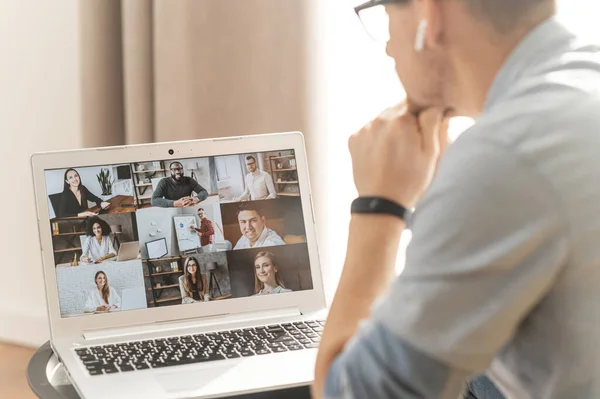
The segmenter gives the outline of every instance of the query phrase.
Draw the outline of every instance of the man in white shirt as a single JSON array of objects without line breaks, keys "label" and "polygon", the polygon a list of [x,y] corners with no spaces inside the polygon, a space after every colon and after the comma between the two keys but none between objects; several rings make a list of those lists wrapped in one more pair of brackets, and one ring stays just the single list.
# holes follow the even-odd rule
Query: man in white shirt
[{"label": "man in white shirt", "polygon": [[275,199],[277,196],[272,178],[267,172],[261,170],[257,168],[256,159],[251,155],[246,156],[246,165],[249,172],[245,177],[245,181],[246,189],[238,199],[236,200],[241,201],[254,200]]},{"label": "man in white shirt", "polygon": [[238,211],[238,220],[242,236],[234,247],[234,250],[258,247],[264,247],[280,245],[285,245],[285,243],[277,233],[266,226],[266,219],[264,215],[262,215],[260,209],[247,205],[242,207]]}]

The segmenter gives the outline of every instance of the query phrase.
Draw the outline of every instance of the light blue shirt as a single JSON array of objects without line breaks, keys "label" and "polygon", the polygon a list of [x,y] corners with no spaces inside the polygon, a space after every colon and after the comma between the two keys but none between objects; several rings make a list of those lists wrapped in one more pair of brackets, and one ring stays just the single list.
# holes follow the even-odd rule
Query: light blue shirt
[{"label": "light blue shirt", "polygon": [[582,43],[553,18],[535,28],[513,52],[497,75],[489,92],[482,117],[446,151],[433,182],[411,219],[412,241],[407,250],[405,269],[386,295],[378,300],[371,315],[330,368],[325,390],[327,398],[458,398],[468,377],[485,372],[507,397],[520,399],[547,398],[600,398],[600,47]]}]

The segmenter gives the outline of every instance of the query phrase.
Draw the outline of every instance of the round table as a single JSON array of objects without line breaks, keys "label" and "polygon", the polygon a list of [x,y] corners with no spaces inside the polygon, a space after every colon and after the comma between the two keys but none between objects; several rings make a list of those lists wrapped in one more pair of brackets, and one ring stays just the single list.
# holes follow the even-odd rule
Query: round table
[{"label": "round table", "polygon": [[[65,370],[54,354],[48,341],[34,353],[30,360],[27,369],[27,379],[30,387],[36,395],[42,399],[78,399],[80,397],[69,381]],[[274,399],[278,398],[295,399],[305,399],[310,398],[310,391],[309,386],[301,387],[230,397],[228,398],[243,399]]]}]

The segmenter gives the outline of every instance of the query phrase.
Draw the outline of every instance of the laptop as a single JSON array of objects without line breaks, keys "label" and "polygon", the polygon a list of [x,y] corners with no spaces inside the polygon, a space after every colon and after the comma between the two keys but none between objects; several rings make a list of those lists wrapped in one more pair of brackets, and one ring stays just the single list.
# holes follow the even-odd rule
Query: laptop
[{"label": "laptop", "polygon": [[[299,131],[270,134],[41,153],[31,156],[52,349],[65,367],[73,385],[82,398],[216,398],[307,385],[312,382],[316,353],[327,312],[318,252],[304,139]],[[73,246],[67,234],[79,234],[86,217],[50,217],[48,197],[66,190],[78,191],[83,186],[97,197],[105,191],[95,176],[106,169],[114,182],[131,179],[131,192],[118,195],[130,195],[135,207],[107,209],[102,218],[118,225],[130,243],[123,243],[116,262],[57,268],[63,255],[80,257],[80,248]],[[202,232],[213,230],[214,240],[233,244],[208,251],[186,252],[186,243],[203,237],[185,226],[196,222]],[[146,244],[159,240],[165,242],[167,255],[152,259]],[[153,192],[152,182],[156,178],[162,178],[160,195]],[[66,173],[79,175],[71,185],[64,185]],[[124,164],[132,173],[122,174]],[[51,228],[58,223],[58,236]]]},{"label": "laptop", "polygon": [[117,257],[117,262],[132,260],[136,259],[139,255],[140,251],[139,243],[137,240],[132,242],[127,242],[121,243]]}]

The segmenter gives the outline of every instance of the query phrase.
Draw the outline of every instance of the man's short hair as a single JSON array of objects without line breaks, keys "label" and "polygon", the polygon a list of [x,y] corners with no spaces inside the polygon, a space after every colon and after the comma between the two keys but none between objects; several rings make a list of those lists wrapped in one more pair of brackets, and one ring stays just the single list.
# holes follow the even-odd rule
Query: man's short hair
[{"label": "man's short hair", "polygon": [[204,211],[204,208],[200,207],[201,208],[198,208],[197,212],[201,210]]},{"label": "man's short hair", "polygon": [[251,160],[251,159],[255,162],[256,162],[256,158],[254,156],[250,155],[248,155],[247,157],[246,155],[246,160]]},{"label": "man's short hair", "polygon": [[261,217],[265,216],[263,210],[259,207],[253,202],[245,202],[238,205],[237,210],[237,215],[244,211],[254,211]]},{"label": "man's short hair", "polygon": [[181,166],[182,167],[184,166],[180,163],[182,162],[176,161],[174,161],[169,164],[169,169],[171,169],[172,165],[177,164]]},{"label": "man's short hair", "polygon": [[539,12],[554,11],[556,4],[556,0],[463,0],[476,17],[484,18],[489,21],[497,32],[502,33],[508,33],[528,21],[531,17]]}]

